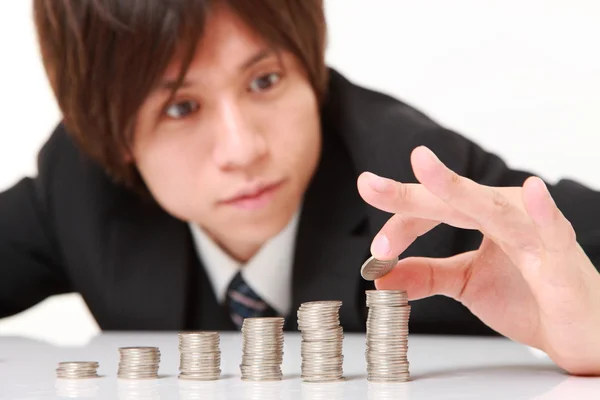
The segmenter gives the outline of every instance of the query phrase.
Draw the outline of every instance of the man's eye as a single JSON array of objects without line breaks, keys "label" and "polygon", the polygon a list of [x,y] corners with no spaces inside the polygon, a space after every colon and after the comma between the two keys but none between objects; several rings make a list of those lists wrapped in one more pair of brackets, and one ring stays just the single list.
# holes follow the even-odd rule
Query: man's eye
[{"label": "man's eye", "polygon": [[267,90],[277,83],[281,78],[280,73],[272,73],[261,76],[255,79],[250,83],[249,90],[253,92],[259,92]]},{"label": "man's eye", "polygon": [[183,118],[196,111],[199,107],[198,103],[191,101],[185,101],[169,105],[164,113],[170,118],[177,119]]}]

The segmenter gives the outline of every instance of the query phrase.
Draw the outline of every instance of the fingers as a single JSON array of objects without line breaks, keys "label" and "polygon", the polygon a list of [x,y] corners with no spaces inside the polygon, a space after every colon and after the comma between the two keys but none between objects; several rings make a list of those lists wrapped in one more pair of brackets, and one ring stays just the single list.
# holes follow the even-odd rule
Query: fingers
[{"label": "fingers", "polygon": [[478,223],[481,231],[514,248],[531,252],[538,252],[542,245],[535,227],[525,213],[518,206],[514,200],[507,197],[508,190],[501,191],[496,188],[481,185],[467,178],[460,176],[448,168],[428,148],[420,147],[413,151],[411,159],[416,177],[429,191],[455,209],[470,217]]},{"label": "fingers", "polygon": [[454,209],[426,189],[422,184],[404,184],[366,172],[359,176],[357,184],[359,194],[369,204],[386,212],[444,222],[453,226],[466,229],[477,229],[477,224],[470,218]]},{"label": "fingers", "polygon": [[522,195],[524,205],[536,228],[544,247],[548,252],[557,253],[561,253],[571,249],[576,246],[576,236],[572,226],[557,207],[548,190],[544,182],[539,178],[535,177],[531,177],[524,182]]},{"label": "fingers", "polygon": [[440,221],[435,221],[407,216],[402,214],[394,214],[381,229],[374,239],[371,246],[371,254],[376,258],[383,260],[395,257],[402,253],[420,236],[426,233],[438,225]]},{"label": "fingers", "polygon": [[408,258],[401,260],[391,272],[375,282],[377,289],[390,290],[406,289],[410,301],[439,294],[461,301],[461,296],[468,284],[470,275],[470,270],[475,252],[473,251],[443,259],[423,258]]}]

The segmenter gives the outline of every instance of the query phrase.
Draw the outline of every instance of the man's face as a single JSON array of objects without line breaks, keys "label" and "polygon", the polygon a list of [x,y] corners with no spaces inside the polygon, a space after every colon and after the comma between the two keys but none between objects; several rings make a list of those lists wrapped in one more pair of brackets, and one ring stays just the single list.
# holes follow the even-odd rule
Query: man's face
[{"label": "man's face", "polygon": [[276,234],[287,224],[299,205],[317,164],[321,143],[319,113],[317,99],[299,62],[289,53],[276,54],[232,13],[222,9],[215,11],[207,25],[205,33],[182,86],[170,103],[166,103],[179,70],[179,60],[174,60],[165,73],[163,85],[149,95],[139,111],[135,132],[132,156],[150,191],[163,208],[180,219],[197,223],[209,232],[217,241],[260,244]]}]

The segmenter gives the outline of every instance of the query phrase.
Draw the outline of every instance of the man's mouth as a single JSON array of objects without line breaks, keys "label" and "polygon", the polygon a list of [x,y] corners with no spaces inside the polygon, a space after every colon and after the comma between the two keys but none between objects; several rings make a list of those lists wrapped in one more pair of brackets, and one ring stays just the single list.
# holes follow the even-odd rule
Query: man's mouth
[{"label": "man's mouth", "polygon": [[232,195],[220,202],[223,205],[227,205],[246,210],[254,210],[262,208],[269,204],[277,192],[284,183],[284,180],[280,180],[267,182],[263,181],[247,185],[241,188]]}]

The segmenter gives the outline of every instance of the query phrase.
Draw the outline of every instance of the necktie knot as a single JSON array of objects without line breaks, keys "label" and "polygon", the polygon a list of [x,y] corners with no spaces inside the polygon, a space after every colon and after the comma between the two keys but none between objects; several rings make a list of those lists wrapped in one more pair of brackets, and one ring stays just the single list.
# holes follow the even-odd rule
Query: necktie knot
[{"label": "necktie knot", "polygon": [[240,271],[234,276],[229,285],[227,291],[227,301],[229,310],[232,320],[239,330],[241,329],[244,318],[269,317],[273,317],[277,316],[277,312],[263,300],[260,297],[244,280]]}]

